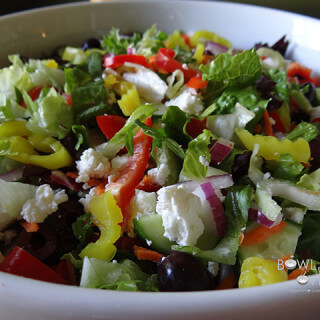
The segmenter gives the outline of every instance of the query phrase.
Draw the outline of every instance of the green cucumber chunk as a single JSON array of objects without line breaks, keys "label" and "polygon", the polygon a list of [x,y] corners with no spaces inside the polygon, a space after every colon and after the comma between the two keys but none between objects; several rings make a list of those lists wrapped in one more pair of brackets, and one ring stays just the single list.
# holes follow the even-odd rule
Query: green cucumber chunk
[{"label": "green cucumber chunk", "polygon": [[[243,260],[249,257],[259,257],[274,260],[282,257],[289,254],[294,254],[297,245],[298,239],[301,233],[301,226],[293,222],[286,220],[286,226],[279,232],[271,236],[259,244],[242,247],[239,248],[238,254],[241,265]],[[248,232],[260,225],[255,222],[248,222],[248,226],[246,232]]]},{"label": "green cucumber chunk", "polygon": [[171,246],[176,243],[171,241],[163,235],[165,231],[162,222],[162,217],[156,213],[152,215],[145,215],[139,218],[133,219],[135,231],[138,237],[145,241],[152,249],[159,252],[163,254],[170,254]]}]

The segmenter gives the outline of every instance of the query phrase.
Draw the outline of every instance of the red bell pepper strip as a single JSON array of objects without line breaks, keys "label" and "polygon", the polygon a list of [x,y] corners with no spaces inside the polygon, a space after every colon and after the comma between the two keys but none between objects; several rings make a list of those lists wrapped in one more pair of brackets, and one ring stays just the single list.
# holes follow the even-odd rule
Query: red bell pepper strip
[{"label": "red bell pepper strip", "polygon": [[121,67],[126,62],[134,63],[137,64],[141,65],[145,67],[149,67],[149,65],[148,61],[144,56],[140,55],[119,55],[111,56],[105,55],[104,58],[104,67],[109,67],[115,69]]},{"label": "red bell pepper strip", "polygon": [[206,118],[203,120],[195,119],[191,118],[189,122],[187,123],[186,127],[186,131],[192,138],[196,138],[198,135],[202,133],[204,129],[208,129],[206,125]]},{"label": "red bell pepper strip", "polygon": [[[126,217],[126,208],[129,203],[131,199],[134,195],[136,186],[139,184],[144,175],[148,162],[150,156],[150,152],[152,143],[152,138],[146,135],[140,130],[133,138],[133,155],[129,157],[127,164],[123,168],[116,179],[114,181],[107,185],[107,189],[111,189],[119,207],[121,208],[124,218],[124,224],[126,224],[126,221],[130,220],[130,217]],[[150,117],[145,123],[149,126],[152,126],[152,121]]]},{"label": "red bell pepper strip", "polygon": [[265,134],[268,136],[273,136],[273,132],[271,122],[270,124],[270,119],[269,114],[267,110],[265,110],[263,114],[263,118]]},{"label": "red bell pepper strip", "polygon": [[71,94],[70,94],[63,92],[62,94],[64,98],[67,105],[73,106],[72,97],[71,99]]},{"label": "red bell pepper strip", "polygon": [[165,48],[160,48],[158,51],[156,58],[156,64],[158,68],[159,69],[164,70],[167,72],[171,73],[178,69],[182,71],[186,80],[188,80],[194,77],[199,76],[201,75],[200,71],[190,68],[187,66],[184,67],[183,64],[178,61],[174,59],[175,52],[173,50]]},{"label": "red bell pepper strip", "polygon": [[295,77],[297,77],[300,84],[302,84],[306,82],[312,82],[317,88],[319,85],[319,78],[315,77],[311,77],[311,74],[312,70],[302,65],[297,62],[292,62],[289,66],[287,71],[287,75],[290,80],[295,79]]},{"label": "red bell pepper strip", "polygon": [[[28,94],[33,101],[35,101],[39,96],[43,87],[44,86],[37,86],[28,91]],[[24,108],[26,108],[26,105],[24,100],[23,99],[20,103],[20,105]]]},{"label": "red bell pepper strip", "polygon": [[275,132],[279,132],[279,131],[283,133],[286,133],[286,130],[278,114],[274,111],[273,111],[271,112],[270,112],[269,116],[275,121],[275,125],[274,123],[273,128]]},{"label": "red bell pepper strip", "polygon": [[206,87],[208,83],[208,80],[203,81],[201,77],[193,77],[187,82],[186,86],[192,88],[197,89],[195,90],[201,89]]},{"label": "red bell pepper strip", "polygon": [[184,40],[187,45],[191,48],[192,48],[192,47],[189,36],[187,34],[183,33],[182,35],[181,33],[181,36]]},{"label": "red bell pepper strip", "polygon": [[291,77],[298,76],[299,76],[304,79],[309,79],[311,74],[311,69],[301,65],[300,63],[296,62],[292,62],[289,66],[287,72],[287,76]]},{"label": "red bell pepper strip", "polygon": [[48,282],[62,284],[66,284],[66,281],[58,274],[53,270],[31,255],[20,247],[16,246],[12,250],[8,256],[1,262],[0,267],[0,271],[12,274],[29,278],[37,280],[47,281]]},{"label": "red bell pepper strip", "polygon": [[103,133],[107,139],[111,139],[125,124],[126,123],[126,119],[124,117],[116,115],[100,115],[95,118],[100,129]]}]

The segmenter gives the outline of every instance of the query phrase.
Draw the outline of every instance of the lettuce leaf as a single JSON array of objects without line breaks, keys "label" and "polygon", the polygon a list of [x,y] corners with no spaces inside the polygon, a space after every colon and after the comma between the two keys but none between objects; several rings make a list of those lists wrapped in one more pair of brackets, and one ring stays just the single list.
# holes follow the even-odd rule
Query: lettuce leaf
[{"label": "lettuce leaf", "polygon": [[148,29],[143,33],[141,41],[138,42],[136,46],[137,52],[137,54],[146,56],[147,57],[157,53],[159,48],[165,47],[164,41],[168,38],[166,33],[159,30],[157,28],[156,24],[154,24]]},{"label": "lettuce leaf", "polygon": [[53,88],[44,87],[42,90],[37,102],[33,102],[25,90],[23,90],[23,97],[26,103],[28,109],[31,114],[31,117],[27,124],[28,129],[34,133],[49,135],[53,137],[57,137],[60,139],[64,138],[69,132],[73,124],[74,118],[73,107],[66,104],[64,97],[61,95]]},{"label": "lettuce leaf", "polygon": [[71,92],[71,96],[74,108],[77,114],[86,110],[89,106],[96,105],[101,103],[105,103],[107,99],[107,95],[103,80],[89,82],[72,91]]},{"label": "lettuce leaf", "polygon": [[312,141],[315,137],[319,135],[320,132],[318,127],[315,125],[310,123],[304,122],[300,122],[293,130],[286,135],[286,138],[293,141],[297,140],[298,138],[302,138],[306,140],[308,142]]},{"label": "lettuce leaf", "polygon": [[109,141],[100,145],[96,147],[97,151],[101,152],[105,156],[110,159],[114,158],[117,153],[123,148],[126,142],[128,132],[131,130],[132,136],[140,130],[138,125],[133,122],[136,120],[144,121],[148,118],[158,109],[151,104],[147,104],[139,107],[135,110],[127,121],[123,128],[118,131]]},{"label": "lettuce leaf", "polygon": [[183,175],[191,180],[195,180],[200,179],[206,177],[207,170],[210,163],[211,157],[210,150],[209,152],[209,147],[211,140],[218,138],[212,134],[209,130],[204,130],[198,137],[193,140],[189,142],[187,151],[184,159],[182,173]]},{"label": "lettuce leaf", "polygon": [[166,113],[163,115],[161,120],[164,124],[164,131],[167,135],[167,136],[176,141],[180,144],[183,145],[187,144],[192,138],[187,134],[186,130],[186,126],[190,118],[188,114],[180,109],[179,107],[175,106],[169,106]]},{"label": "lettuce leaf", "polygon": [[82,145],[83,150],[89,147],[89,139],[87,130],[85,126],[83,125],[73,125],[72,127],[72,131],[76,137],[77,138],[77,142],[75,146],[75,150],[79,150]]},{"label": "lettuce leaf", "polygon": [[[151,153],[155,160],[158,161],[158,160],[154,152],[154,148],[156,147],[161,148],[165,146],[173,152],[180,158],[183,159],[185,155],[183,150],[176,141],[168,137],[163,129],[156,129],[148,126],[138,120],[134,120],[134,124],[139,126],[142,130],[142,132],[149,136],[153,138],[152,146],[152,150]],[[126,143],[127,149],[132,151],[131,152],[133,153],[133,147],[130,143]],[[131,131],[128,139],[131,143],[133,137]]]},{"label": "lettuce leaf", "polygon": [[211,261],[217,262],[225,264],[234,265],[236,261],[236,257],[239,245],[239,235],[241,231],[246,225],[248,218],[248,211],[250,207],[250,204],[253,193],[253,189],[249,186],[244,187],[240,186],[234,186],[229,189],[225,201],[226,210],[225,212],[228,222],[226,234],[216,247],[211,250],[202,250],[196,247],[188,246],[180,246],[174,245],[172,249],[183,251],[196,256],[196,257]]},{"label": "lettuce leaf", "polygon": [[156,275],[150,275],[143,272],[136,263],[130,260],[124,260],[119,263],[117,262],[109,262],[92,258],[90,259],[85,256],[83,265],[80,286],[88,288],[96,288],[113,290],[132,291],[158,291],[157,284],[157,279]]},{"label": "lettuce leaf", "polygon": [[212,102],[214,98],[221,94],[227,87],[236,86],[247,86],[255,83],[262,71],[259,57],[254,50],[245,50],[242,52],[233,56],[227,53],[221,54],[208,65],[201,65],[200,68],[204,80],[208,78],[209,82],[205,99],[208,103]]},{"label": "lettuce leaf", "polygon": [[12,65],[6,68],[0,69],[0,93],[4,94],[8,100],[9,99],[16,100],[16,95],[15,88],[17,88],[21,91],[23,89],[27,91],[31,89],[34,85],[29,74],[24,67],[23,63],[18,55],[13,55],[8,57]]},{"label": "lettuce leaf", "polygon": [[293,158],[290,154],[281,154],[280,157],[279,161],[268,161],[267,164],[266,169],[267,171],[271,171],[273,177],[279,179],[290,180],[288,181],[296,182],[297,177],[301,174],[304,168],[304,167],[301,163],[294,159]]},{"label": "lettuce leaf", "polygon": [[119,34],[119,29],[113,27],[110,31],[108,35],[104,36],[102,44],[102,47],[105,48],[108,53],[112,53],[116,55],[119,54],[125,54],[127,53],[127,49],[130,44],[134,45],[141,39],[141,35],[138,33],[134,33],[132,37],[124,36]]},{"label": "lettuce leaf", "polygon": [[297,184],[300,187],[316,192],[320,192],[320,169],[318,169],[309,174],[305,174],[302,176]]},{"label": "lettuce leaf", "polygon": [[58,68],[53,68],[46,65],[46,60],[33,59],[29,59],[28,63],[26,65],[26,69],[29,73],[31,79],[35,87],[36,86],[47,86],[47,85],[55,87],[59,89],[62,89],[65,83],[64,71]]}]

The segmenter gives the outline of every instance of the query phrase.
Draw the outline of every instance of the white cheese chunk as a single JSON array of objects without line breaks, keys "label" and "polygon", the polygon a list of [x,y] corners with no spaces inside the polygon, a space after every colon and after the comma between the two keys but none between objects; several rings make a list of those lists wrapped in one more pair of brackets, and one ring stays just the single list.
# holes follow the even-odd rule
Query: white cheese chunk
[{"label": "white cheese chunk", "polygon": [[140,96],[145,99],[149,102],[157,103],[161,102],[164,98],[167,90],[167,86],[166,82],[161,79],[158,74],[149,69],[142,66],[130,63],[131,64],[125,63],[126,66],[134,67],[136,72],[134,73],[125,73],[122,75],[123,79],[129,82],[134,84]]},{"label": "white cheese chunk", "polygon": [[153,168],[149,170],[148,170],[147,174],[152,178],[153,182],[160,185],[160,186],[164,186],[167,179],[170,174],[170,170],[167,164],[162,163],[158,166],[160,167]]},{"label": "white cheese chunk", "polygon": [[80,197],[79,202],[83,205],[84,209],[85,212],[89,212],[89,204],[92,199],[96,196],[95,189],[97,188],[91,188],[89,192],[89,193],[86,194],[84,198],[81,198]]},{"label": "white cheese chunk", "polygon": [[108,183],[112,182],[117,178],[123,167],[127,164],[129,157],[129,155],[121,155],[123,156],[118,156],[111,160],[111,168],[110,173],[108,179]]},{"label": "white cheese chunk", "polygon": [[58,206],[59,204],[68,200],[68,196],[66,194],[64,190],[54,191],[47,183],[38,187],[34,198],[29,200],[24,204],[22,208],[21,215],[23,219],[30,223],[34,222],[38,223],[42,223],[49,215],[58,210]]},{"label": "white cheese chunk", "polygon": [[148,215],[155,214],[156,212],[156,200],[157,202],[156,193],[154,192],[144,192],[146,191],[136,189],[135,191],[135,195],[131,200],[128,209],[132,217],[139,217],[144,215]]},{"label": "white cheese chunk", "polygon": [[110,165],[109,160],[100,153],[92,148],[89,148],[83,152],[81,156],[79,161],[76,161],[77,170],[79,174],[75,181],[79,183],[83,182],[87,182],[91,178],[107,178],[109,174],[110,169]]},{"label": "white cheese chunk", "polygon": [[189,192],[184,185],[180,185],[174,185],[161,188],[158,192],[158,199],[156,208],[156,212],[162,216],[163,224],[165,231],[164,236],[170,240],[175,241],[180,245],[195,245],[198,239],[204,231],[204,225],[202,220],[199,216],[202,209],[200,198]]},{"label": "white cheese chunk", "polygon": [[167,107],[170,106],[178,106],[181,110],[190,114],[199,115],[204,108],[200,96],[194,88],[185,87],[179,94],[172,99],[166,102],[165,104]]}]

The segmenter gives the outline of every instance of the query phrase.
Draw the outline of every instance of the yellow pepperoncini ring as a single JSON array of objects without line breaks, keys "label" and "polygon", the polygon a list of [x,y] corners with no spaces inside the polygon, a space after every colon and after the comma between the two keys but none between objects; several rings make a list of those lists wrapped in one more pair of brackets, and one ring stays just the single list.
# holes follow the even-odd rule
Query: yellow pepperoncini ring
[{"label": "yellow pepperoncini ring", "polygon": [[117,205],[115,200],[112,194],[112,190],[109,190],[101,195],[94,198],[90,201],[89,206],[89,210],[93,217],[95,224],[99,227],[101,234],[99,239],[94,243],[90,243],[81,251],[80,256],[82,259],[86,256],[89,258],[95,258],[103,260],[110,261],[114,256],[116,252],[116,248],[114,244],[119,238],[121,235],[121,226],[119,225],[123,220],[121,209]]},{"label": "yellow pepperoncini ring", "polygon": [[194,46],[195,46],[200,42],[204,43],[206,41],[211,41],[227,47],[230,48],[232,48],[232,43],[224,38],[222,37],[221,37],[215,33],[208,31],[204,30],[200,30],[198,31],[197,31],[191,36],[190,41],[191,45]]},{"label": "yellow pepperoncini ring", "polygon": [[243,144],[248,150],[253,151],[254,145],[259,144],[260,145],[259,149],[258,154],[267,160],[274,160],[279,161],[281,154],[289,154],[296,160],[303,163],[308,163],[311,153],[309,144],[304,138],[299,138],[294,141],[287,139],[279,140],[275,137],[271,136],[253,135],[248,131],[240,128],[236,128],[235,132]]},{"label": "yellow pepperoncini ring", "polygon": [[28,122],[24,121],[12,120],[14,121],[6,121],[0,124],[0,138],[6,137],[17,136],[28,136],[31,134],[30,130],[27,129],[26,124]]},{"label": "yellow pepperoncini ring", "polygon": [[[39,135],[31,135],[31,132],[26,127],[26,121],[9,121],[1,124],[0,127],[0,149],[0,154],[4,155],[12,159],[25,164],[31,164],[43,167],[48,169],[53,170],[72,165],[73,161],[72,157],[60,142],[51,137]],[[36,150],[46,153],[50,153],[47,155],[39,155]],[[27,136],[27,139],[21,136]]]},{"label": "yellow pepperoncini ring", "polygon": [[179,46],[185,50],[188,51],[190,51],[190,49],[183,38],[180,33],[177,30],[168,36],[168,37],[166,41],[166,46],[170,49],[174,49],[178,46]]},{"label": "yellow pepperoncini ring", "polygon": [[250,257],[245,259],[243,263],[241,268],[241,272],[239,280],[239,288],[244,288],[269,284],[276,283],[288,280],[287,272],[284,270],[279,270],[277,262],[270,260],[258,257]]},{"label": "yellow pepperoncini ring", "polygon": [[[134,111],[134,110],[140,106],[140,98],[137,90],[135,85],[129,82],[122,80],[121,80],[114,82],[115,78],[109,77],[108,78],[107,83],[117,94],[121,96],[122,97],[118,101],[119,106],[125,116],[130,116]],[[106,79],[105,82],[106,84]]]}]

